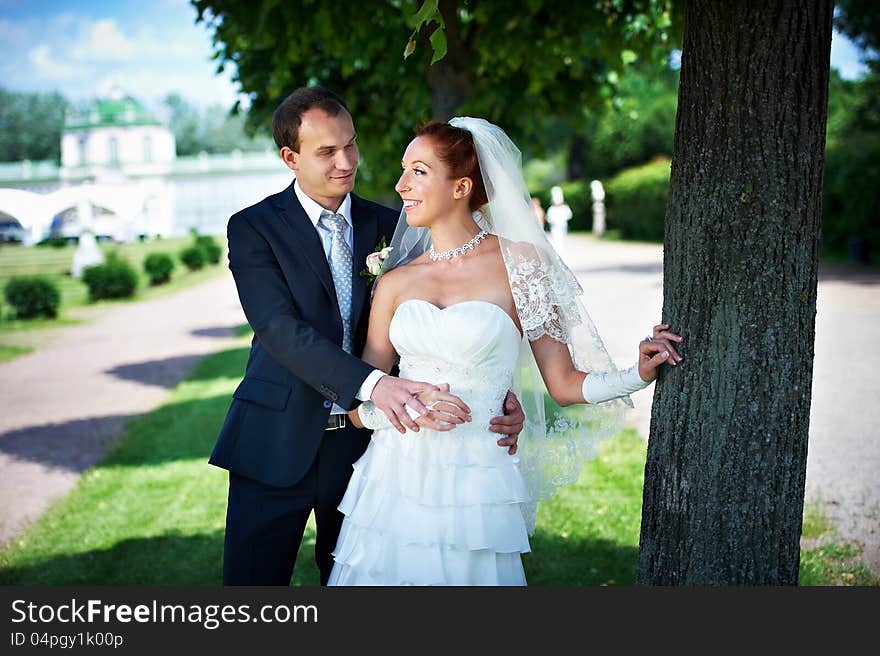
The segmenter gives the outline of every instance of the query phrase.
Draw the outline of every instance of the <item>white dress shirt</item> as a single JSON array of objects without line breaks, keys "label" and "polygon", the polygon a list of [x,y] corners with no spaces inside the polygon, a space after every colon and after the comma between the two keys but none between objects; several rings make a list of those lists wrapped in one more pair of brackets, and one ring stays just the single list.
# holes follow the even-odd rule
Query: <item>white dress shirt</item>
[{"label": "white dress shirt", "polygon": [[[330,229],[320,223],[321,213],[326,209],[304,193],[296,180],[294,184],[294,191],[300,203],[316,230],[321,240],[325,256],[329,260],[331,247],[332,233]],[[345,238],[353,254],[354,252],[354,243],[353,224],[351,216],[351,196],[347,193],[342,203],[335,213],[342,215],[346,219]],[[368,401],[377,382],[385,373],[375,368],[372,373],[365,379],[356,395],[357,400]],[[334,403],[330,414],[346,414],[345,410]],[[351,317],[353,323],[355,318]]]}]

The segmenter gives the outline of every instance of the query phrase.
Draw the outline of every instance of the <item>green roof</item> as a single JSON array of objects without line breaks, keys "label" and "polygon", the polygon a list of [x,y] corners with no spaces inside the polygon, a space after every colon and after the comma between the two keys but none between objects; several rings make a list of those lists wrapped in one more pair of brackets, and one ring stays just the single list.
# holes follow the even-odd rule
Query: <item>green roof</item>
[{"label": "green roof", "polygon": [[121,98],[107,99],[101,99],[94,102],[89,111],[80,113],[72,112],[67,115],[65,122],[65,131],[103,127],[110,127],[151,125],[162,126],[161,122],[149,113],[140,103],[130,96]]}]

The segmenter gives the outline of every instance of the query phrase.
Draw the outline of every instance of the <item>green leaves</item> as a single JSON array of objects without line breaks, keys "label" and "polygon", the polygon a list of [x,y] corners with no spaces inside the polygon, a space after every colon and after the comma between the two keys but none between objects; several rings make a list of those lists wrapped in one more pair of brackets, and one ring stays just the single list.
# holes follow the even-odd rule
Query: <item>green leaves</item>
[{"label": "green leaves", "polygon": [[439,10],[438,4],[439,4],[438,0],[425,0],[422,4],[420,8],[414,16],[415,25],[414,25],[416,32],[423,25],[433,20],[442,21]]},{"label": "green leaves", "polygon": [[442,25],[435,29],[430,38],[430,42],[432,46],[433,52],[431,63],[432,65],[446,56],[447,50],[447,43],[444,28]]},{"label": "green leaves", "polygon": [[[269,126],[274,109],[295,87],[320,83],[343,96],[354,118],[362,151],[357,192],[393,204],[399,159],[416,126],[450,112],[484,116],[503,127],[527,155],[539,146],[563,147],[573,129],[586,130],[584,113],[601,105],[615,93],[615,85],[608,83],[633,64],[650,65],[656,48],[668,52],[677,37],[661,43],[661,30],[649,23],[673,6],[672,0],[630,0],[574,3],[561,0],[442,0],[357,0],[357,15],[341,24],[330,4],[304,0],[197,0],[197,8],[213,20],[202,20],[214,34],[215,46],[222,62],[234,62],[241,91],[250,95],[249,123],[253,126]],[[642,14],[649,18],[647,29],[638,32],[625,17]],[[551,119],[569,131],[549,138],[543,127]]]},{"label": "green leaves", "polygon": [[413,54],[416,48],[416,40],[423,26],[428,26],[432,23],[438,23],[430,37],[430,42],[433,52],[431,65],[444,58],[447,52],[447,44],[445,32],[445,22],[440,12],[437,0],[425,0],[417,13],[413,16],[414,30],[410,36],[404,51],[404,60]]},{"label": "green leaves", "polygon": [[64,97],[57,93],[24,93],[5,90],[0,86],[0,161],[41,160],[60,160],[61,133],[69,103]]}]

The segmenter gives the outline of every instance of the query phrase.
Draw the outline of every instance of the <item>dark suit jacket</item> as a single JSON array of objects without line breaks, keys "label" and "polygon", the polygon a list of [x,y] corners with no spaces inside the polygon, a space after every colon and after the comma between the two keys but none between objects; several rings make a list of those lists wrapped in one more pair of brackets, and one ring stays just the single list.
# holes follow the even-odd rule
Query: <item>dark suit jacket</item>
[{"label": "dark suit jacket", "polygon": [[[356,404],[355,394],[373,368],[341,349],[343,328],[330,268],[317,233],[291,187],[233,215],[228,222],[229,264],[246,317],[255,334],[244,377],[236,391],[209,463],[269,485],[283,487],[296,484],[313,464],[333,402],[349,410]],[[351,194],[351,212],[354,231],[352,313],[355,354],[360,354],[366,340],[371,282],[359,274],[382,235],[390,243],[399,212]]]}]

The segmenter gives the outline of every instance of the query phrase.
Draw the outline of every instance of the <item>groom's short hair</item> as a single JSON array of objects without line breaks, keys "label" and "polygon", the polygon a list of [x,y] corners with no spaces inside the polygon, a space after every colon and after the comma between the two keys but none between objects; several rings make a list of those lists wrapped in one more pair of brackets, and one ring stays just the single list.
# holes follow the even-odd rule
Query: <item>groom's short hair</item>
[{"label": "groom's short hair", "polygon": [[288,147],[299,153],[299,131],[302,121],[302,115],[307,111],[314,108],[320,109],[331,116],[336,116],[342,111],[348,112],[347,107],[342,99],[331,91],[320,86],[312,86],[296,88],[275,110],[272,123],[274,140],[278,148]]}]

